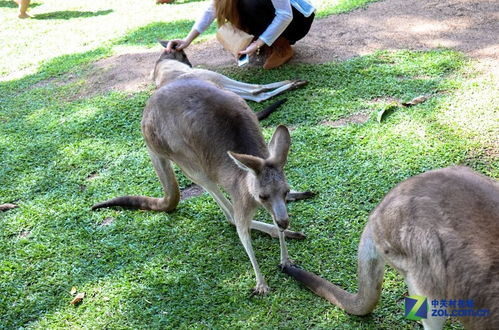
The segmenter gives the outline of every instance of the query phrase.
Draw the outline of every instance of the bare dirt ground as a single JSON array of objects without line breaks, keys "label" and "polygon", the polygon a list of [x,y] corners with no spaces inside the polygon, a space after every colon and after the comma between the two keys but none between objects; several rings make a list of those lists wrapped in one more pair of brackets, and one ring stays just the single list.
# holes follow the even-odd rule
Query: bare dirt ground
[{"label": "bare dirt ground", "polygon": [[[378,50],[427,50],[441,47],[454,49],[480,61],[497,70],[499,66],[499,2],[495,0],[422,0],[418,1],[398,0],[387,0],[374,3],[363,9],[359,9],[352,12],[315,20],[308,35],[294,46],[295,55],[290,63],[320,63],[343,60],[372,53]],[[92,94],[110,90],[133,91],[143,90],[149,83],[148,76],[160,51],[159,45],[157,50],[117,55],[100,61],[95,64],[95,71],[88,83],[88,89]],[[193,45],[186,50],[193,65],[212,69],[235,65],[235,59],[219,45],[215,39],[204,43]]]}]

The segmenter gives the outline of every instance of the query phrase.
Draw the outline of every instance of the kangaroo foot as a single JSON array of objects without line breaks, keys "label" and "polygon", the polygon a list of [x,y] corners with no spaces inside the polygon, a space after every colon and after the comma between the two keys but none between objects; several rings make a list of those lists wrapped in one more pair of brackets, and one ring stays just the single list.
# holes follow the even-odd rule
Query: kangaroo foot
[{"label": "kangaroo foot", "polygon": [[265,284],[257,284],[257,285],[252,291],[250,297],[258,295],[261,296],[266,295],[270,290],[270,288]]},{"label": "kangaroo foot", "polygon": [[289,259],[289,258],[281,262],[278,266],[281,271],[284,271],[285,268],[292,267],[296,267],[296,263],[293,259]]}]

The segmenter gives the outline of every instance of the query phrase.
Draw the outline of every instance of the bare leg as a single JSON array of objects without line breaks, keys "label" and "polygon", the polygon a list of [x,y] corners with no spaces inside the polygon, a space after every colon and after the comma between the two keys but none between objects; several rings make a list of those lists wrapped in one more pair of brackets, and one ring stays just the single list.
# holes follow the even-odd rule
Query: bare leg
[{"label": "bare leg", "polygon": [[17,1],[16,1],[19,5],[18,17],[21,18],[28,18],[32,17],[31,15],[27,14],[27,10],[29,6],[30,2],[30,0],[19,0]]}]

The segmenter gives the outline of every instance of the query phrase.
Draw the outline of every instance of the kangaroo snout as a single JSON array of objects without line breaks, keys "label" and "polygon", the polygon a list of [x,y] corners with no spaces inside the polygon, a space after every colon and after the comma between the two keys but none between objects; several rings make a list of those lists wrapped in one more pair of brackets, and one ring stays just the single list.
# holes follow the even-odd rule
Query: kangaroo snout
[{"label": "kangaroo snout", "polygon": [[271,213],[273,218],[274,222],[281,231],[283,231],[287,229],[289,225],[289,217],[287,211],[285,200],[277,199],[273,200],[271,205],[272,211]]},{"label": "kangaroo snout", "polygon": [[289,218],[285,217],[287,218],[283,219],[276,220],[276,223],[280,230],[283,231],[287,229],[289,225]]}]

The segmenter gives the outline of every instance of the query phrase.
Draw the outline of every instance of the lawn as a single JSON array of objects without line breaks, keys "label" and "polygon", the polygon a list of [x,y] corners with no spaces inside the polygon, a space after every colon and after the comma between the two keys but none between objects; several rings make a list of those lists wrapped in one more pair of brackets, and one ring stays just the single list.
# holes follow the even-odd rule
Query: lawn
[{"label": "lawn", "polygon": [[[161,196],[162,191],[149,160],[140,131],[141,112],[153,88],[140,92],[111,92],[95,95],[83,93],[93,62],[123,51],[156,47],[155,39],[185,36],[205,2],[180,0],[173,5],[155,5],[153,1],[46,0],[32,2],[31,11],[38,18],[20,21],[15,16],[15,3],[0,0],[1,27],[0,36],[0,203],[15,203],[20,207],[0,214],[0,329],[52,329],[65,328],[108,329],[171,328],[241,328],[418,329],[420,324],[403,318],[403,298],[407,291],[401,276],[387,267],[381,302],[372,314],[365,317],[351,316],[304,289],[277,269],[279,258],[278,240],[253,232],[253,245],[262,271],[273,291],[265,297],[250,297],[249,292],[255,282],[253,270],[233,227],[226,222],[222,212],[208,194],[182,201],[173,214],[112,209],[90,212],[90,205],[111,197],[128,194]],[[306,233],[307,240],[288,242],[291,257],[305,267],[350,290],[356,290],[356,248],[369,213],[391,187],[406,178],[431,169],[460,164],[499,179],[498,145],[499,123],[497,77],[460,53],[442,49],[424,52],[404,51],[395,52],[383,51],[343,62],[314,65],[289,65],[277,70],[227,68],[220,70],[229,76],[250,82],[264,83],[296,77],[310,81],[307,87],[286,94],[288,101],[262,125],[267,140],[278,123],[291,127],[292,145],[286,172],[293,189],[309,189],[318,192],[317,198],[288,205],[292,228]],[[320,1],[319,17],[349,10],[370,1]],[[393,106],[397,102],[410,100],[424,94],[429,100],[413,107]],[[83,300],[77,307],[70,304],[75,292],[86,292]],[[364,123],[340,124],[354,116],[369,119]],[[269,222],[269,215],[260,211],[255,219]],[[182,189],[191,183],[178,172]],[[214,36],[213,26],[200,42]],[[249,104],[256,110],[270,104]],[[459,324],[447,323],[446,328],[459,328]],[[378,121],[380,111],[388,112]]]}]

